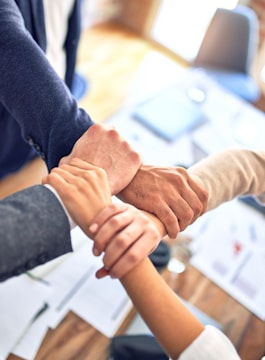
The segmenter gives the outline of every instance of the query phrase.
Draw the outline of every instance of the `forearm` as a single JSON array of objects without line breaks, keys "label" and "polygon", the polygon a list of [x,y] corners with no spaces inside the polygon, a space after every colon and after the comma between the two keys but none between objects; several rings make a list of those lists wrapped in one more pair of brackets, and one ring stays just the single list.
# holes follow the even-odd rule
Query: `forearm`
[{"label": "forearm", "polygon": [[[121,279],[122,283],[132,300],[135,306],[168,355],[173,359],[178,358],[183,351],[203,332],[204,328],[202,324],[191,314],[166,284],[147,258],[135,268]],[[189,174],[199,181],[209,193],[209,197],[208,210],[209,210],[219,205],[223,202],[228,201],[239,195],[253,194],[258,195],[265,193],[265,152],[257,152],[246,149],[229,149],[215,155],[211,156],[195,165],[188,170]],[[165,229],[159,220],[150,214],[145,214],[152,217],[162,237],[165,233]],[[220,348],[225,347],[233,359],[238,357],[231,344],[222,345],[221,343]]]},{"label": "forearm", "polygon": [[54,195],[48,189],[40,185],[38,185],[16,193],[0,201],[0,282],[13,276],[18,275],[31,269],[38,265],[42,264],[66,253],[72,251],[69,223],[66,215],[61,205]]},{"label": "forearm", "polygon": [[163,280],[161,276],[153,266],[149,259],[146,258],[136,267],[122,278],[121,281],[126,290],[133,302],[136,308],[141,315],[168,355],[173,359],[177,359],[178,357],[204,329],[203,325],[196,319]]},{"label": "forearm", "polygon": [[216,207],[222,203],[230,200],[240,195],[254,194],[259,195],[265,193],[265,151],[253,151],[246,149],[229,149],[208,157],[188,169],[188,173],[202,184],[208,192],[209,198],[207,211]]},{"label": "forearm", "polygon": [[[168,286],[152,264],[148,258],[146,258],[130,272],[120,279],[128,294],[132,300],[136,308],[164,350],[171,359],[192,359],[195,355],[199,359],[217,359],[221,350],[226,359],[239,360],[239,357],[233,345],[223,333],[214,328],[204,327],[198,320],[185,306],[176,295]],[[146,215],[152,218],[159,231],[164,231],[163,227],[153,215],[146,213]]]},{"label": "forearm", "polygon": [[25,28],[21,15],[14,1],[10,0],[2,0],[0,4],[0,31],[1,35],[0,46],[0,71],[1,75],[0,92],[0,101],[3,106],[19,124],[25,139],[32,138],[35,144],[39,145],[49,169],[57,165],[61,157],[69,154],[76,141],[87,129],[93,123],[84,111],[79,109],[77,103],[64,83],[52,68],[43,52],[36,43]]}]

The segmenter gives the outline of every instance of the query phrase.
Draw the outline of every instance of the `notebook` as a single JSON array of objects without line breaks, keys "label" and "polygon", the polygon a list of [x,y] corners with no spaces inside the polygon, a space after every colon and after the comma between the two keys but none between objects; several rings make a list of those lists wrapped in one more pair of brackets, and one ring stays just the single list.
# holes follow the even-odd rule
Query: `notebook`
[{"label": "notebook", "polygon": [[182,92],[176,87],[170,87],[160,93],[136,106],[132,113],[133,118],[145,125],[159,136],[169,141],[173,141],[185,133],[196,127],[204,121],[204,116],[200,106],[193,101],[189,99],[186,93]]}]

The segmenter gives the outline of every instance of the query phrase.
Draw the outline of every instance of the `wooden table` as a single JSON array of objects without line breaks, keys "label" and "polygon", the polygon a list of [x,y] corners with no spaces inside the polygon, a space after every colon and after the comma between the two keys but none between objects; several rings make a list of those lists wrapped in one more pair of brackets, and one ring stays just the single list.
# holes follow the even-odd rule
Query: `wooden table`
[{"label": "wooden table", "polygon": [[[184,273],[177,275],[173,274],[165,269],[162,275],[168,285],[179,295],[220,323],[223,327],[224,332],[231,340],[236,347],[242,359],[243,360],[260,360],[265,353],[265,323],[254,315],[206,277],[193,267],[189,265]],[[74,314],[70,312],[59,326],[54,330],[49,330],[37,355],[35,360],[45,360],[49,359],[64,360],[108,360],[110,339],[105,336]],[[120,329],[118,333],[122,333],[126,328],[132,319],[134,311],[128,317]],[[13,355],[9,355],[8,360],[16,360],[21,359]]]},{"label": "wooden table", "polygon": [[[110,339],[106,337],[90,325],[70,311],[61,324],[54,330],[49,330],[37,355],[35,360],[46,360],[50,359],[63,360],[71,359],[80,360],[109,360],[109,349]],[[124,332],[135,313],[133,310],[120,329],[117,334]],[[9,360],[21,359],[12,355],[11,355],[8,359]]]},{"label": "wooden table", "polygon": [[[153,44],[146,41],[128,30],[112,24],[99,26],[84,32],[82,36],[79,54],[79,61],[80,67],[89,80],[89,91],[79,104],[88,111],[96,121],[103,121],[121,106],[134,75],[139,65],[146,54],[154,50],[161,51],[161,49]],[[249,311],[192,266],[188,266],[185,272],[177,276],[165,270],[163,276],[169,285],[183,298],[203,311],[221,324],[225,333],[232,341],[238,350],[243,360],[260,360],[265,353],[265,323],[260,320]],[[37,355],[36,360],[48,360],[52,359],[61,360],[107,360],[110,340],[72,313],[69,313],[60,325],[54,330],[49,330]],[[19,172],[0,182],[0,198],[15,191],[41,181],[42,176],[46,173],[46,168],[40,159]],[[131,315],[119,331],[122,332],[130,322]],[[18,359],[15,355],[9,355],[8,360]]]},{"label": "wooden table", "polygon": [[261,320],[254,315],[242,305],[224,291],[192,266],[188,266],[187,270],[182,275],[175,276],[167,271],[163,275],[168,284],[172,287],[177,294],[204,312],[222,325],[224,333],[228,336],[235,346],[243,360],[260,360],[265,353],[265,322]]}]

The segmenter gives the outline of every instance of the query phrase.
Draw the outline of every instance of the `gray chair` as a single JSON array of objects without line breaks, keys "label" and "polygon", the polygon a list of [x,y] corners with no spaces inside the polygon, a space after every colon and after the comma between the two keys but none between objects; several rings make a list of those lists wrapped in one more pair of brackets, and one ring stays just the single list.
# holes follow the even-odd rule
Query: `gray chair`
[{"label": "gray chair", "polygon": [[208,28],[197,55],[192,65],[195,67],[203,68],[209,76],[213,77],[216,81],[229,90],[244,99],[250,102],[255,102],[260,96],[260,89],[251,75],[251,70],[258,47],[259,31],[259,24],[257,16],[253,10],[246,6],[238,5],[235,9],[231,10],[218,8]]}]

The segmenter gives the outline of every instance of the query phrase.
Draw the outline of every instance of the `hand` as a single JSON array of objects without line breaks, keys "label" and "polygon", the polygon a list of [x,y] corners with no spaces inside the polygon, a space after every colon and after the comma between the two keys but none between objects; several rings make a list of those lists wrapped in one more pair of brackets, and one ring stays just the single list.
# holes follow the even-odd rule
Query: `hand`
[{"label": "hand", "polygon": [[79,139],[74,146],[71,153],[68,156],[61,158],[60,165],[69,163],[70,160],[76,157],[100,167],[106,171],[108,178],[112,195],[117,193],[127,186],[134,176],[141,165],[141,158],[139,154],[133,150],[130,145],[126,142],[114,128],[109,127],[98,124],[94,124]]},{"label": "hand", "polygon": [[50,184],[57,192],[70,215],[77,225],[90,237],[89,227],[91,222],[95,215],[111,203],[111,195],[107,176],[104,170],[79,159],[72,159],[69,164],[60,166],[62,167],[52,169],[51,173],[43,179],[43,183]]},{"label": "hand", "polygon": [[184,230],[187,226],[195,221],[206,210],[208,199],[208,193],[201,185],[193,180],[185,169],[180,167],[155,167],[143,165],[137,173],[132,181],[122,192],[117,195],[120,199],[128,203],[132,204],[136,207],[156,215],[164,225],[168,234],[171,238],[175,238],[179,232]]},{"label": "hand", "polygon": [[93,250],[95,255],[100,255],[103,250],[105,251],[103,258],[104,267],[97,271],[96,275],[99,279],[106,275],[110,275],[115,278],[120,278],[127,273],[155,249],[159,243],[161,237],[153,222],[139,210],[128,204],[119,203],[110,205],[100,212],[92,222],[90,230],[93,233],[92,237],[94,240],[94,248]]}]

